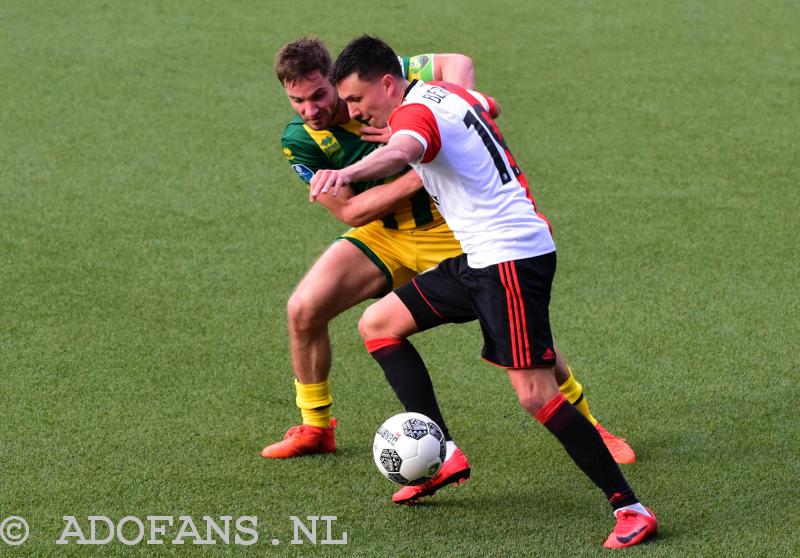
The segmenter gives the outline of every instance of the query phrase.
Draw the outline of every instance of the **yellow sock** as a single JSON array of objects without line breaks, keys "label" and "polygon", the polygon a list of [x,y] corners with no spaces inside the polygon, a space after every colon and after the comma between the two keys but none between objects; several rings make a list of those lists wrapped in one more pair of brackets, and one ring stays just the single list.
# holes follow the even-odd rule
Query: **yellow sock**
[{"label": "yellow sock", "polygon": [[584,396],[582,385],[575,379],[571,369],[568,365],[569,378],[558,387],[563,396],[582,414],[595,426],[598,421],[592,416],[587,402]]},{"label": "yellow sock", "polygon": [[296,404],[300,408],[303,420],[303,424],[325,428],[330,427],[332,397],[330,391],[330,387],[329,380],[319,383],[313,384],[302,384],[295,380],[296,398]]}]

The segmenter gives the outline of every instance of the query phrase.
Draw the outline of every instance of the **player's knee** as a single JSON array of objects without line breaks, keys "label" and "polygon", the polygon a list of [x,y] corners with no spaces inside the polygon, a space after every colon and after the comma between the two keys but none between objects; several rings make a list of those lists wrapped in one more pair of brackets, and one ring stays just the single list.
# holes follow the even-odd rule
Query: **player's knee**
[{"label": "player's knee", "polygon": [[519,404],[527,411],[534,416],[547,402],[540,392],[533,390],[522,390],[517,392]]},{"label": "player's knee", "polygon": [[365,310],[360,319],[358,325],[358,330],[363,340],[373,339],[387,336],[386,326],[387,321],[379,305],[372,305]]},{"label": "player's knee", "polygon": [[290,331],[296,333],[300,333],[317,329],[325,325],[326,320],[319,305],[314,298],[310,297],[303,291],[296,291],[290,296],[287,306],[288,323]]}]

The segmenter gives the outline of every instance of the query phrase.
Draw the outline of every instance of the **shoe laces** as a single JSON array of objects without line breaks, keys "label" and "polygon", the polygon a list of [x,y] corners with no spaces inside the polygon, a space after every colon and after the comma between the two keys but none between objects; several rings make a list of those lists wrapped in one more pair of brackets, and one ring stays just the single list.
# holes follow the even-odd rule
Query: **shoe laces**
[{"label": "shoe laces", "polygon": [[286,439],[297,437],[302,435],[308,430],[306,425],[300,424],[302,425],[297,425],[292,427],[288,429],[284,437]]},{"label": "shoe laces", "polygon": [[601,437],[604,440],[612,442],[610,443],[626,442],[626,439],[619,436],[613,434],[603,428],[604,429],[600,430]]},{"label": "shoe laces", "polygon": [[617,521],[617,526],[623,529],[631,529],[639,525],[641,521],[646,520],[647,516],[635,510],[624,510],[616,515]]},{"label": "shoe laces", "polygon": [[[288,429],[283,439],[287,439],[296,437],[301,436],[307,433],[318,434],[326,430],[325,428],[317,427],[304,424],[300,424],[292,427]],[[329,430],[336,426],[336,419],[331,419],[331,424]]]}]

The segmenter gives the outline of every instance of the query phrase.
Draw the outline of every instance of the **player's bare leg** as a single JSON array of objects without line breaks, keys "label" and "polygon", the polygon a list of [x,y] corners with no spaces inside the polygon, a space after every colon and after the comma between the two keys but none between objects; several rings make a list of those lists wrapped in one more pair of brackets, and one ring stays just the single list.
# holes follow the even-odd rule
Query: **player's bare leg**
[{"label": "player's bare leg", "polygon": [[555,378],[561,392],[567,400],[577,408],[596,428],[617,463],[622,464],[628,464],[636,461],[635,453],[626,440],[613,434],[604,428],[590,412],[587,400],[584,395],[583,387],[574,376],[570,367],[557,347],[556,350]]},{"label": "player's bare leg", "polygon": [[409,310],[396,294],[393,292],[388,294],[368,307],[364,312],[358,324],[359,333],[364,340],[375,338],[406,338],[418,331],[416,323]]},{"label": "player's bare leg", "polygon": [[313,265],[299,283],[290,297],[287,306],[291,358],[295,376],[298,381],[306,384],[322,382],[328,379],[331,363],[331,350],[328,328],[329,322],[342,312],[375,295],[386,287],[386,279],[383,273],[362,251],[349,241],[339,240],[329,247]]},{"label": "player's bare leg", "polygon": [[453,441],[435,398],[432,384],[426,366],[414,347],[407,341],[407,337],[418,331],[417,325],[409,310],[396,294],[392,292],[368,308],[359,322],[359,331],[369,351],[383,369],[387,379],[407,411],[419,412],[433,419],[442,429],[445,435],[447,450],[444,463],[436,475],[424,484],[413,486],[405,486],[394,493],[392,499],[394,503],[407,504],[432,495],[445,486],[461,484],[470,478],[471,468],[466,456]]},{"label": "player's bare leg", "polygon": [[332,401],[328,379],[331,365],[331,347],[327,324],[340,313],[381,291],[386,285],[386,279],[382,271],[359,249],[347,240],[339,240],[329,247],[312,266],[297,286],[290,298],[287,307],[291,358],[297,394],[297,403],[301,410],[303,424],[289,429],[284,440],[263,448],[261,456],[273,458],[293,457],[313,453],[328,453],[336,450],[330,411]]},{"label": "player's bare leg", "polygon": [[604,545],[608,547],[632,546],[639,543],[656,532],[657,526],[655,516],[638,501],[597,431],[591,424],[574,406],[569,404],[559,391],[553,367],[507,371],[521,405],[556,437],[576,464],[606,495],[614,511],[617,523]]}]

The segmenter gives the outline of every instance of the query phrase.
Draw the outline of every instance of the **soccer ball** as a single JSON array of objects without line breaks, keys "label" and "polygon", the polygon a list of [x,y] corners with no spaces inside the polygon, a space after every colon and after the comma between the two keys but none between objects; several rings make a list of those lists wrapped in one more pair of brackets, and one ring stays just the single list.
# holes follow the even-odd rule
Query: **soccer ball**
[{"label": "soccer ball", "polygon": [[401,485],[415,485],[424,483],[435,475],[441,467],[445,457],[446,449],[444,436],[441,429],[433,420],[422,414],[409,412],[395,415],[384,422],[378,430],[374,438],[373,453],[375,463],[379,471],[388,479]]}]

